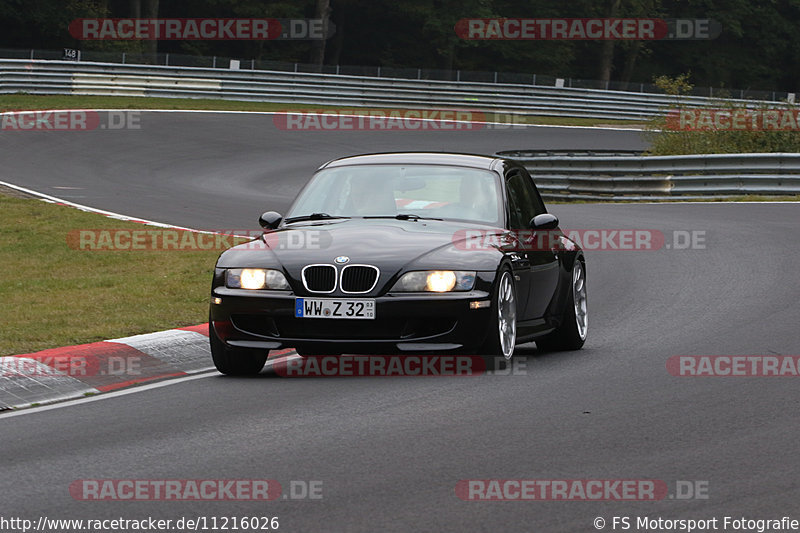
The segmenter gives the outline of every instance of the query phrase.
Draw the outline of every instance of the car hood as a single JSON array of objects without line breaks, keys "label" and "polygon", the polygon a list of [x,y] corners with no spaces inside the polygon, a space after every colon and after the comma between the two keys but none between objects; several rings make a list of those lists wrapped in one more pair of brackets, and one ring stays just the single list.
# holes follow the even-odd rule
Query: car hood
[{"label": "car hood", "polygon": [[469,249],[463,244],[466,231],[499,232],[504,230],[489,226],[451,221],[422,220],[412,221],[403,220],[345,219],[311,223],[297,223],[289,227],[266,233],[263,238],[231,248],[220,256],[217,266],[221,268],[256,268],[283,267],[293,277],[297,278],[301,269],[308,264],[334,264],[334,259],[341,256],[349,258],[348,264],[367,264],[377,266],[383,273],[391,275],[403,270],[430,269],[456,269],[493,271],[497,268],[501,252],[495,248]]}]

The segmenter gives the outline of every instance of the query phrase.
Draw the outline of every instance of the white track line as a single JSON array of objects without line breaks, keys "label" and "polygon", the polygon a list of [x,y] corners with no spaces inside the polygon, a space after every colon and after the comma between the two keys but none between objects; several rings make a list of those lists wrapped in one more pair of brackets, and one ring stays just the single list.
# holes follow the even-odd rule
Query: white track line
[{"label": "white track line", "polygon": [[[75,399],[66,399],[62,402],[36,407],[30,407],[11,412],[0,413],[0,422],[8,418],[64,408],[86,403],[96,402],[137,393],[181,383],[211,377],[222,377],[213,366],[195,371],[192,375],[174,378],[169,378],[155,383],[137,386],[117,391],[99,393],[95,396]],[[264,371],[271,371],[275,362],[279,360],[294,360],[301,357],[295,354],[282,355],[269,360],[265,364]]]},{"label": "white track line", "polygon": [[[41,200],[49,203],[62,204],[84,211],[102,215],[117,220],[141,223],[145,225],[212,235],[229,235],[223,233],[196,229],[158,222],[132,216],[125,215],[88,206],[76,203],[7,182],[0,180],[0,185],[37,197]],[[252,238],[252,235],[246,235],[230,234],[234,236]]]},{"label": "white track line", "polygon": [[76,203],[10,183],[4,181],[0,181],[0,185],[32,195],[49,202],[63,204],[85,211],[103,215],[112,218],[124,221],[133,221],[155,226],[174,229],[197,232],[199,230],[157,222],[104,210],[99,209]]},{"label": "white track line", "polygon": [[37,407],[31,407],[4,413],[0,413],[0,422],[8,418],[36,413],[104,400],[150,390],[184,382],[221,375],[208,369],[205,373],[170,379],[147,385],[135,386],[131,388],[122,390],[104,393],[100,393],[96,396],[69,400],[59,403]]}]

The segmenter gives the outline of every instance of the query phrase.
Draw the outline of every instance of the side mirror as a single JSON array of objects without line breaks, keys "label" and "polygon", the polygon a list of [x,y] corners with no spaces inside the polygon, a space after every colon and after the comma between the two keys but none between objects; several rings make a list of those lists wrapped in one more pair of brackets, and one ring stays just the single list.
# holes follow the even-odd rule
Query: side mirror
[{"label": "side mirror", "polygon": [[283,219],[282,215],[273,211],[269,211],[262,214],[259,219],[259,225],[266,230],[272,230],[276,229]]},{"label": "side mirror", "polygon": [[533,230],[552,230],[557,228],[559,224],[559,220],[555,215],[547,213],[536,215],[530,222],[530,225]]}]

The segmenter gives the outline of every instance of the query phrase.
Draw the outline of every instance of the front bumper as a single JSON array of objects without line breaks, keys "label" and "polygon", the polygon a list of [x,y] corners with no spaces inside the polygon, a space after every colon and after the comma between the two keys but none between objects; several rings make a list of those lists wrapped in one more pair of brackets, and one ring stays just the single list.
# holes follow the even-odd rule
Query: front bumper
[{"label": "front bumper", "polygon": [[[290,292],[272,291],[249,291],[218,286],[213,289],[210,313],[210,327],[214,327],[217,336],[229,347],[255,349],[295,348],[310,353],[338,353],[371,354],[439,352],[477,349],[482,343],[491,323],[490,306],[471,310],[469,302],[488,302],[491,296],[487,289],[441,294],[394,294],[375,297],[375,319],[344,319],[296,318],[294,314],[296,294]],[[353,298],[350,296],[326,296],[330,298]]]}]

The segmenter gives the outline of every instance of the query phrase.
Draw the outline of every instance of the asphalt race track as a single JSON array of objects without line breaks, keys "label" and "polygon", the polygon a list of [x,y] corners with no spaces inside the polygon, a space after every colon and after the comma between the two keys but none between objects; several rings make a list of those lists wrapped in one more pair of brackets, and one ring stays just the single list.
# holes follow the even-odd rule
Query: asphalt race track
[{"label": "asphalt race track", "polygon": [[[800,517],[797,442],[797,377],[674,377],[666,370],[667,359],[679,355],[800,355],[799,205],[793,204],[580,204],[551,206],[564,228],[660,230],[670,246],[651,251],[588,250],[589,338],[583,351],[540,355],[532,344],[517,348],[525,373],[463,378],[350,378],[286,379],[267,373],[246,380],[213,375],[125,395],[0,419],[0,495],[4,515],[31,518],[147,518],[279,516],[281,531],[596,531],[592,520],[602,516],[609,532],[613,516],[710,519]],[[283,211],[312,170],[330,158],[364,152],[426,149],[485,153],[518,148],[641,148],[639,132],[560,128],[539,128],[453,132],[287,132],[276,129],[270,116],[254,115],[144,113],[141,131],[9,134],[0,136],[1,180],[102,209],[197,228],[256,228],[259,213],[268,209]],[[267,502],[90,502],[73,500],[67,488],[75,479],[276,479],[288,490],[291,481],[322,481],[322,499]],[[707,499],[648,501],[467,502],[455,497],[456,483],[466,479],[655,479],[665,481],[673,497],[679,480],[707,482]],[[676,249],[675,232],[697,232],[705,240],[693,249]]]},{"label": "asphalt race track", "polygon": [[0,180],[27,187],[72,201],[128,214],[136,201],[136,216],[183,226],[213,228],[258,228],[257,218],[266,208],[285,212],[300,188],[320,165],[334,158],[363,153],[411,150],[444,151],[490,154],[500,150],[527,149],[640,149],[646,146],[638,132],[559,128],[513,128],[505,125],[500,129],[468,131],[287,131],[276,128],[271,114],[142,113],[140,129],[55,132],[13,132],[0,136],[0,147],[3,151],[3,168]]}]

